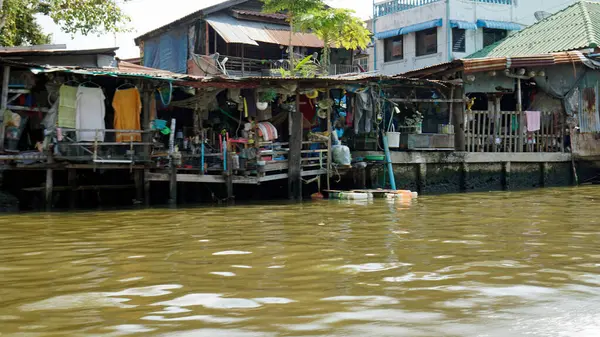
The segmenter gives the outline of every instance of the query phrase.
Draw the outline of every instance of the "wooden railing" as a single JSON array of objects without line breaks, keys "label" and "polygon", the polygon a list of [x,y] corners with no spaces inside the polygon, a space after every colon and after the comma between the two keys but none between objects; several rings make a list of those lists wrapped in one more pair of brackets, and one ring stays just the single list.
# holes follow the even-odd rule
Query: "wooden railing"
[{"label": "wooden railing", "polygon": [[533,132],[527,132],[525,114],[513,111],[503,111],[496,113],[485,111],[471,111],[465,113],[465,139],[467,152],[564,152],[564,118],[557,113],[542,112],[540,120],[540,130]]},{"label": "wooden railing", "polygon": [[[60,154],[55,157],[60,160],[77,161],[87,161],[96,164],[132,164],[140,162],[148,162],[150,159],[150,148],[154,143],[147,141],[145,142],[135,141],[133,136],[127,134],[140,134],[142,139],[149,139],[150,135],[155,131],[129,130],[122,130],[108,129],[104,130],[88,129],[73,129],[61,128],[63,139],[58,144]],[[77,141],[77,132],[95,133],[95,141],[89,142]],[[123,134],[123,142],[110,141],[110,139],[114,139],[117,133]],[[125,140],[128,136],[130,140]]]},{"label": "wooden railing", "polygon": [[[224,65],[224,67],[228,75],[241,77],[254,76],[265,76],[280,77],[281,73],[280,69],[290,71],[289,61],[285,59],[275,60],[262,60],[220,55],[218,61],[221,63],[227,59]],[[356,65],[336,64],[329,65],[328,75],[337,75],[358,72],[362,72],[361,68]]]}]

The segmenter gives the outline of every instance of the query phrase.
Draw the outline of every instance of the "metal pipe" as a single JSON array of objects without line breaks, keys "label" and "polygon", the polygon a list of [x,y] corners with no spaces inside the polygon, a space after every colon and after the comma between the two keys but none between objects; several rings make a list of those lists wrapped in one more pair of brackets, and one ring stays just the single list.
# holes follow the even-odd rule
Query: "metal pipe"
[{"label": "metal pipe", "polygon": [[384,134],[382,138],[383,142],[386,159],[390,184],[392,190],[396,190],[396,185],[392,162],[391,158],[391,154],[389,148],[388,139],[386,134]]}]

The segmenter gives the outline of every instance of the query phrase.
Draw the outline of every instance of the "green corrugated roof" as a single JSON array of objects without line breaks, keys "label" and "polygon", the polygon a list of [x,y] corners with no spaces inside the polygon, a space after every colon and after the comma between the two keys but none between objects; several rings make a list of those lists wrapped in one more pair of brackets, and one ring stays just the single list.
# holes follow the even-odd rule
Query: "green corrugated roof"
[{"label": "green corrugated roof", "polygon": [[497,57],[524,56],[543,54],[566,51],[578,50],[588,48],[594,48],[600,45],[600,3],[582,0],[549,17],[526,28],[510,36],[467,57],[468,58]]}]

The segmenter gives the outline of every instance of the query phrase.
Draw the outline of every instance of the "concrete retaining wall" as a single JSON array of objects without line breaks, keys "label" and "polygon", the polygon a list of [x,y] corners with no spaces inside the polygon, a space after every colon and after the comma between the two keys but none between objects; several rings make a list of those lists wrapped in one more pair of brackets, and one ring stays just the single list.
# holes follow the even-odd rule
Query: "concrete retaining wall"
[{"label": "concrete retaining wall", "polygon": [[[568,186],[573,184],[571,163],[569,154],[520,153],[516,154],[496,153],[437,153],[397,152],[392,154],[392,159],[397,188],[417,191],[422,194],[429,194],[507,190],[518,190],[545,187]],[[367,183],[370,188],[384,188],[389,187],[389,181],[385,165],[381,164],[374,164],[367,171]],[[354,153],[355,158],[367,155],[367,153]]]}]

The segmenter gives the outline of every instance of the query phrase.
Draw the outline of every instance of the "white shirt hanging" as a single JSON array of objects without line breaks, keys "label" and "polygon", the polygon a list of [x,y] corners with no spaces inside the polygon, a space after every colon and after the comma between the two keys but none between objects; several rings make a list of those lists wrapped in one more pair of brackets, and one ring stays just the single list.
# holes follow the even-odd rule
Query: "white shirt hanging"
[{"label": "white shirt hanging", "polygon": [[77,133],[77,141],[88,141],[92,142],[96,140],[100,141],[104,141],[105,120],[105,97],[101,88],[94,88],[79,86],[77,94],[77,108],[76,129],[96,130],[100,130],[96,138],[96,131],[83,131]]}]

